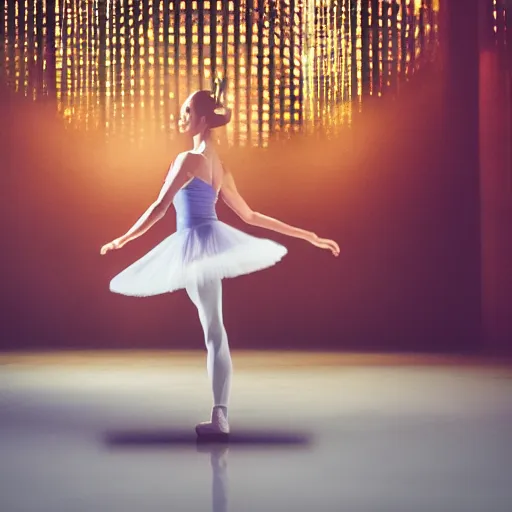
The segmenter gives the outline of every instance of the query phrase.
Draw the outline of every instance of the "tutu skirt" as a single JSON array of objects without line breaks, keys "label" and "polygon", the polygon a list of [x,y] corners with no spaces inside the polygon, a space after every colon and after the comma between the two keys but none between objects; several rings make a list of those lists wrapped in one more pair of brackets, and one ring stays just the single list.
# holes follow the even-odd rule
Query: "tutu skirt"
[{"label": "tutu skirt", "polygon": [[194,227],[186,228],[177,231],[165,239],[145,255],[116,276],[110,281],[110,290],[115,293],[131,296],[151,296],[175,291],[186,287],[188,283],[196,283],[200,285],[208,281],[235,277],[267,268],[277,263],[287,254],[287,248],[273,241],[251,236],[218,220],[214,220]]}]

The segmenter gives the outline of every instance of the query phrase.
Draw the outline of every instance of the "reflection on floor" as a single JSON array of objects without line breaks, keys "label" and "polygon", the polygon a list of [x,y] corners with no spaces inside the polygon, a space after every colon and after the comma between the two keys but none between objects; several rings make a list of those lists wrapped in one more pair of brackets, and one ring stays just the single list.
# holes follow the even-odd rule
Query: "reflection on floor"
[{"label": "reflection on floor", "polygon": [[232,437],[229,443],[197,443],[193,426],[208,414],[211,401],[202,353],[144,353],[3,354],[0,358],[0,504],[3,512],[108,511],[286,511],[465,511],[507,512],[512,498],[511,476],[512,416],[512,366],[460,358],[334,354],[260,353],[234,353],[235,375],[231,413]]}]

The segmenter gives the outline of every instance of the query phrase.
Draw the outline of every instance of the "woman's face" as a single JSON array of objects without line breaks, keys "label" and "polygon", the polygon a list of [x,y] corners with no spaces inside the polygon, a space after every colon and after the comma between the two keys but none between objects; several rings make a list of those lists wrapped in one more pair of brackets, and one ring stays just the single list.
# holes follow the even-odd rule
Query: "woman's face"
[{"label": "woman's face", "polygon": [[194,106],[193,97],[193,93],[183,104],[180,111],[180,117],[178,123],[180,133],[186,133],[193,136],[199,133],[205,129],[206,125],[205,116],[199,116]]}]

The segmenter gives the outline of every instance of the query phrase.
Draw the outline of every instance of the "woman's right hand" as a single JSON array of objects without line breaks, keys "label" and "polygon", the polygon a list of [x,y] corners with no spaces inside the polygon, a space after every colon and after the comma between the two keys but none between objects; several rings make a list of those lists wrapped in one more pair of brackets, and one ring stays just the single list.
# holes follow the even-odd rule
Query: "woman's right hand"
[{"label": "woman's right hand", "polygon": [[124,237],[119,237],[111,242],[106,244],[101,248],[100,253],[102,255],[104,255],[110,251],[115,250],[121,249],[125,244],[127,242],[122,238]]},{"label": "woman's right hand", "polygon": [[335,257],[339,256],[340,250],[339,245],[335,241],[328,239],[323,238],[319,238],[316,234],[312,233],[310,237],[308,237],[308,241],[315,246],[320,248],[330,250]]}]

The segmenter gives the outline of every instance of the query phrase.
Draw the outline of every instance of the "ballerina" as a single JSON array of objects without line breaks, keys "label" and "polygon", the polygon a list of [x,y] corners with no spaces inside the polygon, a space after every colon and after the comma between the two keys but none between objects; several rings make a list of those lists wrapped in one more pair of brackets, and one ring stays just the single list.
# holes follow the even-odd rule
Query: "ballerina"
[{"label": "ballerina", "polygon": [[338,244],[332,240],[321,238],[312,232],[292,226],[252,210],[238,191],[232,174],[225,170],[216,152],[211,136],[211,130],[229,123],[231,112],[222,106],[219,92],[200,90],[191,94],[180,108],[179,131],[193,137],[194,148],[179,154],[171,165],[162,188],[157,198],[127,233],[101,247],[101,255],[120,249],[146,232],[164,216],[171,204],[175,207],[177,218],[177,230],[150,251],[111,280],[109,288],[112,292],[130,296],[149,296],[185,289],[197,309],[204,333],[207,352],[207,369],[213,392],[213,406],[210,420],[196,425],[197,436],[229,434],[228,410],[232,372],[232,361],[222,313],[222,279],[235,277],[267,268],[279,262],[287,253],[287,248],[273,241],[251,236],[218,220],[215,208],[218,196],[246,223],[305,240],[317,247],[331,251],[337,257],[340,251]]}]

